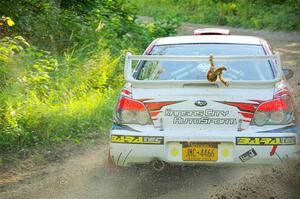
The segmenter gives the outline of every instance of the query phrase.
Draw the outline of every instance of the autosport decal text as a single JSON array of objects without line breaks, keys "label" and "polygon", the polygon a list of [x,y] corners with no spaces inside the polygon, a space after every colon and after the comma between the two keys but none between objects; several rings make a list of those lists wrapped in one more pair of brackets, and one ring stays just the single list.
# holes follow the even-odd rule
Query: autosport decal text
[{"label": "autosport decal text", "polygon": [[236,140],[236,144],[239,145],[295,145],[296,143],[296,138],[294,137],[237,137]]},{"label": "autosport decal text", "polygon": [[236,118],[226,118],[228,117],[225,117],[229,115],[229,111],[219,110],[208,109],[204,110],[180,110],[166,109],[165,112],[165,116],[169,117],[173,117],[173,124],[216,124],[225,125],[223,124],[229,125],[233,125],[237,124]]},{"label": "autosport decal text", "polygon": [[111,135],[111,143],[115,143],[134,144],[155,144],[160,145],[164,144],[164,137],[162,136],[138,136],[120,135]]}]

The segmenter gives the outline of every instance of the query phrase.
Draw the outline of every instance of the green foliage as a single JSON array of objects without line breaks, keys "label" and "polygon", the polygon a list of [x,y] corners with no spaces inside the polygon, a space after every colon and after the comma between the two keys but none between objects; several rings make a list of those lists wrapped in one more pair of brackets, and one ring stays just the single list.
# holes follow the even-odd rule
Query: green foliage
[{"label": "green foliage", "polygon": [[[157,29],[152,30],[151,27],[136,23],[136,8],[127,0],[91,0],[71,1],[28,0],[24,1],[7,0],[0,3],[0,16],[10,16],[14,20],[16,25],[8,30],[8,35],[21,35],[33,45],[49,50],[58,54],[72,49],[85,48],[85,52],[96,48],[98,44],[97,41],[101,40],[103,48],[108,48],[113,53],[119,53],[120,49],[144,48],[153,37],[161,36]],[[170,23],[165,18],[163,22],[166,29],[169,28],[169,33],[174,26],[173,18]]]},{"label": "green foliage", "polygon": [[136,22],[136,8],[127,0],[92,0],[68,1],[30,0],[20,1],[9,0],[0,2],[0,16],[9,16],[15,23],[14,27],[0,27],[0,30],[5,30],[0,33],[0,155],[4,152],[14,152],[67,139],[79,143],[81,138],[90,132],[107,133],[111,126],[113,107],[119,90],[123,83],[123,59],[126,51],[141,53],[144,48],[156,37],[174,34],[179,24],[177,20],[173,18],[155,20],[154,24],[141,24]]},{"label": "green foliage", "polygon": [[153,32],[154,36],[158,35],[163,36],[175,35],[176,33],[177,28],[178,28],[180,23],[178,19],[174,16],[168,15],[167,16],[159,17],[155,17],[154,19],[153,28]]},{"label": "green foliage", "polygon": [[112,58],[108,51],[100,49],[95,51],[88,59],[81,61],[75,54],[71,55],[67,54],[59,60],[48,53],[29,46],[23,47],[17,42],[22,41],[22,43],[28,44],[19,37],[13,39],[6,37],[0,41],[0,46],[4,48],[6,53],[0,53],[6,59],[1,59],[0,67],[8,69],[1,73],[2,81],[2,87],[0,95],[1,109],[0,132],[0,151],[4,151],[29,147],[38,144],[43,144],[52,141],[59,141],[65,139],[74,139],[86,133],[95,131],[106,132],[111,124],[112,112],[116,91],[122,83],[122,76],[118,70],[119,64],[119,58]]},{"label": "green foliage", "polygon": [[184,21],[196,23],[223,25],[228,25],[238,27],[242,27],[260,29],[266,29],[286,31],[300,31],[300,25],[299,21],[300,17],[300,0],[270,0],[266,1],[258,0],[154,0],[150,2],[145,0],[132,0],[137,5],[140,15],[153,16],[153,17],[169,15],[175,16]]}]

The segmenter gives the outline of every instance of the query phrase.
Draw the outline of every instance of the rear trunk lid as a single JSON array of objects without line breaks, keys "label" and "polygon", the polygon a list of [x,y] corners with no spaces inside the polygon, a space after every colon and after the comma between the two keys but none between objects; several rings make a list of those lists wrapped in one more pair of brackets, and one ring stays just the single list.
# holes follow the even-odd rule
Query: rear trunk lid
[{"label": "rear trunk lid", "polygon": [[252,87],[219,87],[215,85],[207,86],[184,85],[183,87],[132,87],[133,98],[143,102],[148,110],[154,125],[154,127],[163,130],[171,129],[184,131],[188,129],[191,130],[211,130],[215,129],[232,130],[243,130],[248,128],[254,113],[258,105],[263,101],[272,99],[274,90],[274,88],[270,86]]}]

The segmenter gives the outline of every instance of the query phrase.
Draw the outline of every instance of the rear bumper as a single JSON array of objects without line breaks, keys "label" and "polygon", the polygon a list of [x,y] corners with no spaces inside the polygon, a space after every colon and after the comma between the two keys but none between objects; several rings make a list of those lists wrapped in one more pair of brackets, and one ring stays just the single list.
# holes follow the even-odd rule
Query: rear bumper
[{"label": "rear bumper", "polygon": [[[262,133],[252,132],[213,132],[186,132],[183,134],[165,131],[139,132],[128,129],[115,129],[111,131],[110,153],[113,161],[117,166],[129,166],[137,164],[147,164],[154,160],[161,160],[171,164],[273,164],[280,163],[288,159],[291,160],[299,158],[299,149],[297,132],[290,131],[286,132],[269,133],[267,132]],[[218,156],[216,161],[182,161],[183,143],[189,143],[187,142],[217,143],[217,150]]]}]

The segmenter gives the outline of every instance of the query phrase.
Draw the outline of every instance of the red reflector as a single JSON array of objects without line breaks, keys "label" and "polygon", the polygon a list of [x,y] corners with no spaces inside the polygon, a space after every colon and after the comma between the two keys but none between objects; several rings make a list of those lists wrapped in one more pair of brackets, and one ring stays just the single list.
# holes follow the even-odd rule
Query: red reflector
[{"label": "red reflector", "polygon": [[283,110],[288,109],[288,106],[285,100],[283,99],[274,99],[274,100],[267,102],[263,103],[258,107],[257,111],[261,112],[274,111]]},{"label": "red reflector", "polygon": [[141,102],[137,101],[127,98],[124,97],[120,99],[119,105],[119,109],[135,110],[138,111],[145,111],[145,107]]}]

